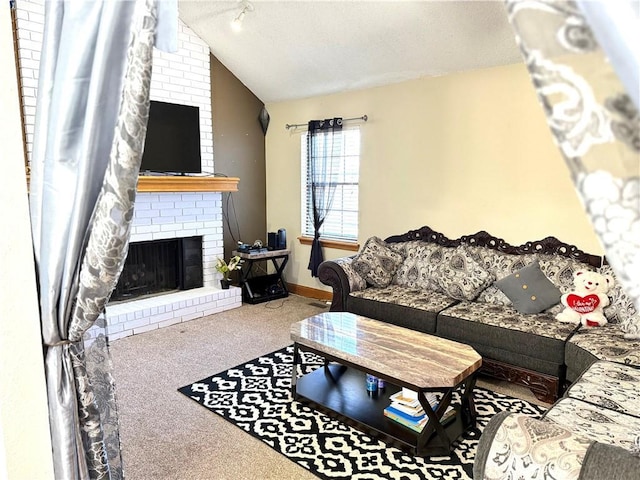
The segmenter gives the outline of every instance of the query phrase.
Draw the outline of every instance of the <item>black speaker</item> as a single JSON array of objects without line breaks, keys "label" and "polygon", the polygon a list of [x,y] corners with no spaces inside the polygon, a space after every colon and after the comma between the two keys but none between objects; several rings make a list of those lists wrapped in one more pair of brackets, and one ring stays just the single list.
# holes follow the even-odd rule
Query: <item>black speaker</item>
[{"label": "black speaker", "polygon": [[268,242],[267,246],[269,250],[273,250],[277,249],[277,234],[274,232],[268,232]]},{"label": "black speaker", "polygon": [[286,229],[282,228],[278,230],[277,239],[277,249],[286,249]]}]

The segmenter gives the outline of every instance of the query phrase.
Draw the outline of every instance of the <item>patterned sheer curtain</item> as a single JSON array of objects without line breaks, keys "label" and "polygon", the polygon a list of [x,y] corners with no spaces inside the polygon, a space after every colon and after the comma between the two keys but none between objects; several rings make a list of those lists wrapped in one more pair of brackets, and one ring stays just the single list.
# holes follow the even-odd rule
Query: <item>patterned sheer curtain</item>
[{"label": "patterned sheer curtain", "polygon": [[[550,129],[571,173],[578,194],[602,244],[608,261],[625,291],[640,313],[640,117],[638,112],[640,89],[640,3],[632,0],[570,2],[554,0],[506,0],[508,14],[540,101],[545,111]],[[628,338],[640,338],[640,315],[636,315],[633,320],[621,326]]]},{"label": "patterned sheer curtain", "polygon": [[168,37],[177,31],[177,5],[171,1],[158,8],[154,0],[71,2],[52,0],[45,2],[45,26],[41,57],[33,156],[31,162],[30,207],[39,296],[55,477],[64,480],[122,478],[117,417],[110,360],[104,334],[85,347],[83,334],[93,325],[115,287],[126,257],[139,168],[147,123],[153,46],[156,42],[158,19],[164,17]]},{"label": "patterned sheer curtain", "polygon": [[341,137],[343,118],[334,118],[323,120],[313,120],[308,123],[307,154],[308,186],[307,191],[311,196],[311,201],[313,217],[314,237],[312,244],[308,268],[313,278],[318,276],[318,268],[324,259],[320,241],[320,230],[331,208],[336,188],[335,180],[340,163],[339,159],[334,150]]}]

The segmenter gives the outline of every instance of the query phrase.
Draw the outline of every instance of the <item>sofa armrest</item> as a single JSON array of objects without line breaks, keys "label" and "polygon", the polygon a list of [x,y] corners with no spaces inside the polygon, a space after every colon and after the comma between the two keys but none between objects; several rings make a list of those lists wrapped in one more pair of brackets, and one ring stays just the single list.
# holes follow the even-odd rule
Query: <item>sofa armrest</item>
[{"label": "sofa armrest", "polygon": [[606,478],[626,480],[630,480],[637,479],[640,468],[640,457],[634,455],[621,447],[604,444],[605,443],[595,442],[587,453],[583,465],[580,480],[597,480]]},{"label": "sofa armrest", "polygon": [[545,471],[552,478],[560,480],[567,479],[594,480],[606,478],[629,479],[635,478],[640,467],[640,459],[622,448],[600,443],[575,434],[562,426],[520,414],[501,412],[492,418],[485,428],[479,441],[473,468],[473,479],[522,478],[532,478],[533,473]]},{"label": "sofa armrest", "polygon": [[323,261],[318,268],[318,278],[324,284],[332,287],[333,293],[330,311],[344,311],[346,304],[346,299],[350,292],[362,290],[366,289],[366,283],[358,273],[352,268],[351,264],[355,256],[342,257],[334,260]]}]

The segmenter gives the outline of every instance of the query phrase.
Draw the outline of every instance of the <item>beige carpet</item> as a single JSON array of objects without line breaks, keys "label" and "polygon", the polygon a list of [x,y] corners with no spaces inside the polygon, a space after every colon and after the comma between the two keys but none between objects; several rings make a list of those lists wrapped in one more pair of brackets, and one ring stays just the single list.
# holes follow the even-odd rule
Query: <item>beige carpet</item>
[{"label": "beige carpet", "polygon": [[[114,341],[111,346],[119,408],[125,477],[129,480],[190,479],[231,479],[316,479],[313,475],[246,433],[177,392],[177,388],[290,344],[289,331],[291,323],[325,310],[317,300],[291,295],[287,299],[256,305],[244,305],[240,308],[169,327]],[[498,382],[480,381],[480,385],[517,397],[535,401],[527,390]]]}]

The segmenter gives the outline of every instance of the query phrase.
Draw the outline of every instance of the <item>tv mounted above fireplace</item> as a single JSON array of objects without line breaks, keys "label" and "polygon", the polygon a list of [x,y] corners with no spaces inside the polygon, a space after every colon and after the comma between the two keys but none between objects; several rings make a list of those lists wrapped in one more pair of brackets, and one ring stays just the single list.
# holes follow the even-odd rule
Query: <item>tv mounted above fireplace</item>
[{"label": "tv mounted above fireplace", "polygon": [[145,144],[140,171],[142,175],[155,173],[178,174],[201,173],[200,125],[199,118],[199,107],[175,104],[151,100],[150,105],[149,117]]}]

